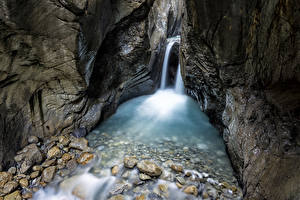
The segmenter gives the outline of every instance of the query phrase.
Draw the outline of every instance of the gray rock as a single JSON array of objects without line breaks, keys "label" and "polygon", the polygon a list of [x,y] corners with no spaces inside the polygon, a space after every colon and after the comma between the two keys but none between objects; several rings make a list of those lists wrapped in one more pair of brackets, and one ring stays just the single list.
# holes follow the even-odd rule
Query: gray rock
[{"label": "gray rock", "polygon": [[12,167],[8,169],[8,172],[12,174],[12,175],[16,174],[17,170],[16,167]]},{"label": "gray rock", "polygon": [[151,177],[145,174],[141,173],[139,175],[140,180],[144,180],[143,181],[147,180],[151,180]]},{"label": "gray rock", "polygon": [[152,161],[148,160],[142,160],[144,161],[140,161],[137,165],[138,170],[150,176],[160,176],[162,174],[162,170],[157,164]]},{"label": "gray rock", "polygon": [[85,127],[79,127],[81,128],[77,128],[77,129],[73,131],[71,135],[77,138],[85,137],[87,135],[87,131]]},{"label": "gray rock", "polygon": [[56,166],[53,166],[49,167],[43,170],[42,175],[42,180],[47,183],[51,182],[53,180],[56,170]]},{"label": "gray rock", "polygon": [[84,138],[75,138],[73,139],[72,139],[70,144],[69,145],[70,148],[78,149],[83,151],[84,150],[88,149],[88,141]]},{"label": "gray rock", "polygon": [[6,183],[3,188],[2,191],[5,195],[6,194],[13,192],[18,186],[18,183],[15,181],[10,181]]},{"label": "gray rock", "polygon": [[34,143],[38,143],[39,140],[38,137],[34,136],[30,136],[28,139],[28,143],[30,144]]},{"label": "gray rock", "polygon": [[125,157],[124,160],[124,166],[131,169],[135,167],[138,161],[136,157],[135,156],[131,156],[129,157]]}]

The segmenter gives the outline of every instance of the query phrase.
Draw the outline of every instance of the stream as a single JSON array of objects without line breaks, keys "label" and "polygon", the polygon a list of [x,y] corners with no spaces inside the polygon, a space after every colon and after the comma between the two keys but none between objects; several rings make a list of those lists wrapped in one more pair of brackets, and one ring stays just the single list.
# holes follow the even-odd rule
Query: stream
[{"label": "stream", "polygon": [[[209,119],[200,109],[198,103],[184,93],[184,88],[180,72],[180,64],[178,67],[175,87],[170,89],[166,86],[168,59],[172,46],[181,38],[175,37],[170,40],[167,47],[162,78],[161,89],[152,95],[141,96],[130,100],[120,105],[116,113],[103,122],[88,135],[89,146],[95,149],[97,157],[90,165],[80,168],[70,176],[63,178],[56,178],[53,184],[35,193],[34,199],[57,200],[71,200],[83,199],[87,200],[118,199],[215,199],[219,198],[226,199],[241,199],[242,194],[236,179],[226,152],[223,140],[217,130],[209,123]],[[162,168],[162,174],[157,178],[149,177],[148,180],[141,180],[138,168],[129,169],[124,166],[123,161],[126,156],[134,156],[138,160],[151,160]],[[197,195],[188,195],[184,188],[188,185],[194,185],[197,189]],[[174,164],[184,167],[182,171],[175,171],[169,167]],[[117,166],[117,173],[112,174],[112,166]]]}]

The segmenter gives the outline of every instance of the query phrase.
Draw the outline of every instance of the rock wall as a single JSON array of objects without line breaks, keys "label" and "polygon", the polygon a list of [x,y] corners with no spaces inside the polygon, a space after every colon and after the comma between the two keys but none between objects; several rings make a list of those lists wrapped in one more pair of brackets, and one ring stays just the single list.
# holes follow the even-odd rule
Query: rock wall
[{"label": "rock wall", "polygon": [[55,134],[68,133],[79,127],[85,127],[89,130],[115,111],[120,103],[135,96],[152,92],[157,86],[163,54],[163,44],[168,35],[178,34],[180,26],[179,4],[172,1],[156,0],[49,0],[34,1],[5,0],[0,2],[0,164],[5,168],[11,164],[15,152],[26,144],[28,136],[33,135],[43,138]]},{"label": "rock wall", "polygon": [[222,132],[234,167],[244,188],[245,199],[278,199],[283,200],[300,198],[300,89],[300,50],[300,6],[299,1],[273,0],[237,1],[233,0],[217,1],[205,1],[189,0],[184,2],[184,10],[182,28],[181,62],[184,67],[182,71],[184,81],[190,95],[197,99],[205,112],[209,115],[212,122],[217,125]]}]

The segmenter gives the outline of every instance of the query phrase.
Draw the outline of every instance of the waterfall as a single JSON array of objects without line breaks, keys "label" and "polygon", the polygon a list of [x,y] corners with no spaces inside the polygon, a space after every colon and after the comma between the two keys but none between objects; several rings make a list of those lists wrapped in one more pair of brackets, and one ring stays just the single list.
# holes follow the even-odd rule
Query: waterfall
[{"label": "waterfall", "polygon": [[172,48],[175,43],[179,43],[180,41],[180,36],[174,36],[176,37],[169,38],[167,41],[167,45],[164,58],[162,74],[161,81],[160,89],[165,89],[166,87],[167,75],[169,59],[169,56]]},{"label": "waterfall", "polygon": [[180,64],[179,62],[176,76],[175,91],[175,92],[180,94],[184,94],[184,86],[181,74]]}]

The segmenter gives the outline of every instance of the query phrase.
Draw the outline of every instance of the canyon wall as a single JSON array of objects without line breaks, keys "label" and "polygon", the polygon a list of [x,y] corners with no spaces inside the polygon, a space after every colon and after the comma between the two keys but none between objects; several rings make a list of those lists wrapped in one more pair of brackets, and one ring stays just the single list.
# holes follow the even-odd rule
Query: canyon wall
[{"label": "canyon wall", "polygon": [[133,0],[48,0],[34,1],[5,0],[0,2],[0,168],[6,168],[12,164],[15,152],[27,143],[27,139],[31,134],[42,138],[57,134],[68,133],[79,127],[84,127],[90,130],[102,119],[113,113],[119,103],[135,96],[153,92],[157,85],[160,69],[158,64],[161,60],[162,44],[167,36],[179,28],[179,10],[177,4],[171,1]]},{"label": "canyon wall", "polygon": [[209,116],[211,120],[221,131],[234,167],[244,189],[245,199],[300,199],[300,193],[300,79],[300,6],[299,1],[274,0],[237,1],[233,0],[217,1],[208,1],[186,0],[184,7],[182,30],[181,61],[183,68],[182,72],[185,84],[189,94],[199,101],[203,109]]}]

